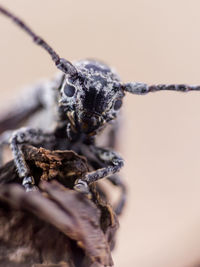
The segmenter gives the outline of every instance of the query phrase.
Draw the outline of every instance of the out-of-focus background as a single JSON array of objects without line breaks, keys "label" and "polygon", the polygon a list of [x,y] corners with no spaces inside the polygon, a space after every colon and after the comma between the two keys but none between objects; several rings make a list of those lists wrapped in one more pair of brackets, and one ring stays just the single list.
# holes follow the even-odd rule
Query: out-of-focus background
[{"label": "out-of-focus background", "polygon": [[[116,267],[193,267],[200,261],[200,92],[194,92],[185,94],[173,92],[160,92],[144,96],[136,96],[127,94],[123,108],[123,116],[119,146],[119,150],[125,159],[125,166],[122,172],[129,190],[128,204],[124,213],[120,220],[121,226],[118,236],[117,248],[113,254]],[[66,0],[36,0],[32,1],[22,0],[0,0],[2,4],[23,18],[33,29],[53,46],[61,56],[70,60],[79,59],[87,57],[100,59],[115,67],[124,81],[142,81],[150,84],[157,83],[181,83],[200,84],[200,2],[196,0],[150,0],[104,0],[98,1],[86,0],[82,1]],[[33,82],[42,77],[52,77],[56,70],[48,55],[40,48],[33,44],[25,34],[4,17],[0,15],[0,108],[7,107],[13,98],[18,94],[20,87]]]}]

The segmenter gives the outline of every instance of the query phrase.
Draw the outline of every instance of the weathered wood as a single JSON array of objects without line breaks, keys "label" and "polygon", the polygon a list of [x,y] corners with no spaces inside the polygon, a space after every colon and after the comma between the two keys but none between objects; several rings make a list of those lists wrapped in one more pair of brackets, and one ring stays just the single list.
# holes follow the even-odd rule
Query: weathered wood
[{"label": "weathered wood", "polygon": [[23,150],[28,164],[40,190],[30,193],[26,193],[20,184],[21,182],[15,170],[13,161],[8,163],[0,169],[0,266],[11,266],[57,267],[67,267],[112,266],[113,263],[110,251],[114,244],[115,237],[115,233],[118,227],[118,221],[111,207],[97,193],[94,185],[90,186],[91,194],[90,198],[73,190],[72,191],[74,181],[88,171],[87,161],[82,157],[71,151],[50,151],[42,148],[38,149],[31,146],[24,146]]}]

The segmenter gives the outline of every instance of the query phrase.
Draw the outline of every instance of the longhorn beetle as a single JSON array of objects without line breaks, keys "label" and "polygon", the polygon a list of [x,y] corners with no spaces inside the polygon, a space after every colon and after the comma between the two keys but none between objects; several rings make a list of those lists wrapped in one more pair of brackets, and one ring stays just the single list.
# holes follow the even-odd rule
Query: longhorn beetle
[{"label": "longhorn beetle", "polygon": [[59,56],[52,48],[20,19],[0,5],[0,13],[8,17],[31,37],[36,44],[40,46],[48,52],[56,66],[61,72],[50,82],[40,84],[33,87],[28,99],[22,103],[20,109],[26,114],[30,116],[30,104],[32,109],[36,111],[39,106],[47,109],[50,107],[56,107],[56,114],[55,125],[53,131],[48,131],[37,128],[23,128],[13,131],[6,131],[1,135],[0,142],[1,149],[0,154],[4,145],[9,144],[13,153],[15,165],[26,191],[30,191],[36,189],[35,182],[25,161],[21,147],[22,144],[26,143],[38,146],[48,144],[53,149],[71,149],[85,156],[90,159],[92,170],[83,177],[75,182],[74,189],[83,193],[89,193],[89,184],[106,177],[110,181],[121,188],[121,197],[116,209],[116,213],[120,214],[125,202],[126,194],[126,190],[124,184],[116,174],[120,170],[124,164],[123,159],[115,152],[109,149],[99,147],[95,145],[95,138],[105,127],[109,123],[116,119],[120,110],[126,92],[142,95],[152,92],[163,90],[168,90],[186,92],[193,90],[200,90],[200,86],[192,86],[183,84],[171,85],[162,84],[149,86],[144,83],[133,82],[127,83],[122,83],[118,75],[110,67],[103,63],[95,60],[83,60],[73,63]]}]

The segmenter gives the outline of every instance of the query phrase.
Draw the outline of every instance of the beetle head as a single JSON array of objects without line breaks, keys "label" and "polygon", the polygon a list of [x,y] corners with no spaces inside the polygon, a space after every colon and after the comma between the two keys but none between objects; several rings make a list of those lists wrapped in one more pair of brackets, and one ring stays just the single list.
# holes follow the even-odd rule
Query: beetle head
[{"label": "beetle head", "polygon": [[97,61],[91,60],[83,60],[85,61],[80,61],[74,64],[77,70],[77,75],[73,77],[68,75],[63,83],[61,90],[61,94],[60,105],[64,106],[68,117],[72,125],[78,130],[87,134],[91,134],[100,128],[101,128],[108,122],[116,118],[122,104],[122,100],[124,93],[118,77],[115,72],[106,65]]}]

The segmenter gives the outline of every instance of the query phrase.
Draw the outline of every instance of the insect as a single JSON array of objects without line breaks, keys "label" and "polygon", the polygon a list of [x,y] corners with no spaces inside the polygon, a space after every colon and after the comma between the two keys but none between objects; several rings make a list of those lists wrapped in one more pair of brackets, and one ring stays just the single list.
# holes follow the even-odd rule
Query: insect
[{"label": "insect", "polygon": [[[73,63],[59,56],[49,45],[26,25],[23,21],[7,10],[0,6],[0,13],[8,17],[31,37],[35,43],[47,51],[60,72],[52,81],[34,86],[26,101],[22,102],[20,108],[25,114],[30,117],[30,106],[31,105],[32,110],[37,110],[39,107],[50,111],[55,110],[55,117],[52,117],[53,129],[48,131],[41,128],[32,128],[28,127],[19,129],[14,131],[5,131],[0,138],[1,153],[4,145],[10,145],[19,176],[26,191],[31,191],[36,189],[35,182],[25,161],[21,147],[24,143],[39,146],[47,144],[52,149],[71,149],[84,156],[88,159],[90,159],[91,171],[83,177],[75,182],[74,189],[83,193],[89,194],[89,189],[88,185],[105,177],[115,185],[121,187],[121,197],[116,209],[117,214],[120,214],[124,205],[126,198],[126,189],[123,183],[117,174],[124,165],[123,159],[113,150],[114,144],[108,149],[96,145],[96,138],[101,131],[109,124],[113,123],[119,114],[126,92],[142,95],[152,92],[167,90],[186,92],[193,90],[200,90],[200,86],[192,86],[183,84],[171,85],[162,84],[149,86],[144,83],[135,82],[123,83],[113,69],[101,62],[94,60],[82,60]],[[112,143],[116,133],[114,123],[112,127],[111,133],[108,137]]]}]

